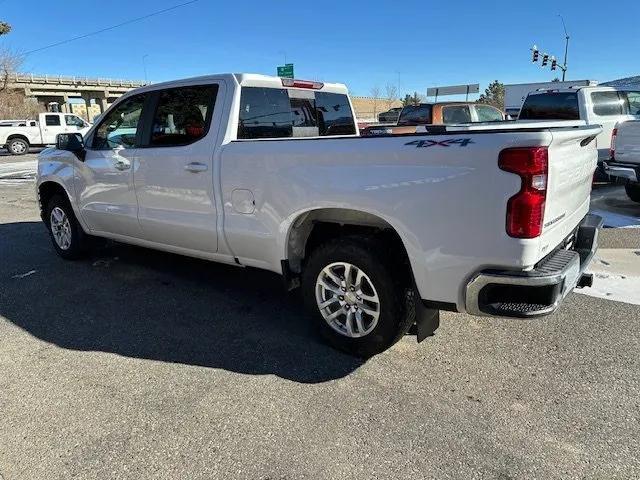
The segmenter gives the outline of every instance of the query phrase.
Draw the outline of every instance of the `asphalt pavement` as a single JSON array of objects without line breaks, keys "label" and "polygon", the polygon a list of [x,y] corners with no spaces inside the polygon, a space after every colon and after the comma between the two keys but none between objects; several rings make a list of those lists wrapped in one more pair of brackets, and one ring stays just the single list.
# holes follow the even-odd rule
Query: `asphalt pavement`
[{"label": "asphalt pavement", "polygon": [[[387,352],[364,362],[335,351],[321,343],[312,331],[297,294],[284,292],[277,276],[258,270],[236,268],[118,244],[104,246],[84,261],[66,262],[56,256],[37,213],[31,178],[0,184],[0,480],[58,478],[109,479],[419,479],[640,478],[640,305],[573,292],[555,315],[535,320],[492,319],[443,312],[436,335],[419,344],[409,335]],[[640,230],[631,227],[603,229],[600,248],[618,255],[640,250]],[[621,187],[611,187],[605,198],[619,198]],[[15,162],[13,158],[0,158],[0,166]]]}]

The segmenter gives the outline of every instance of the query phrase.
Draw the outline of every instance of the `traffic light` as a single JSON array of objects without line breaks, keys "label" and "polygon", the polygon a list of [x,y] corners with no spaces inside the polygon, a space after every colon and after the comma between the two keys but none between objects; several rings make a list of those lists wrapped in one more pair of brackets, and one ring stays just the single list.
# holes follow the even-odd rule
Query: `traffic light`
[{"label": "traffic light", "polygon": [[547,66],[549,58],[549,55],[545,53],[544,52],[542,59],[542,61],[541,66],[543,67]]},{"label": "traffic light", "polygon": [[539,52],[536,45],[533,45],[532,50],[532,62],[534,62],[534,63],[538,61],[539,53]]},{"label": "traffic light", "polygon": [[557,66],[557,61],[554,55],[553,57],[552,55],[551,60],[551,65],[550,69],[552,70],[556,70]]}]

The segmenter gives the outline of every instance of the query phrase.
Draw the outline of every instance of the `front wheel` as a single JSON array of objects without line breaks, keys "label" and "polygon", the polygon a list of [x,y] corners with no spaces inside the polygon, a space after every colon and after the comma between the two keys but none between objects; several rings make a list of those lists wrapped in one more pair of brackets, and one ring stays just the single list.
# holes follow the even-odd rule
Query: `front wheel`
[{"label": "front wheel", "polygon": [[10,140],[7,144],[7,150],[13,155],[23,155],[29,152],[29,142],[21,138],[15,138]]},{"label": "front wheel", "polygon": [[77,259],[82,257],[87,252],[89,239],[82,229],[75,216],[72,208],[68,200],[61,195],[54,195],[49,201],[46,208],[45,217],[53,245],[57,253],[62,257],[66,259]]},{"label": "front wheel", "polygon": [[415,320],[415,311],[407,300],[407,279],[401,274],[407,270],[390,259],[383,243],[364,236],[350,236],[329,241],[312,252],[305,266],[302,281],[303,294],[305,303],[322,335],[330,345],[353,355],[366,358],[386,350],[405,335]]},{"label": "front wheel", "polygon": [[627,183],[625,186],[625,190],[627,195],[631,200],[635,202],[640,203],[640,184],[634,183]]}]

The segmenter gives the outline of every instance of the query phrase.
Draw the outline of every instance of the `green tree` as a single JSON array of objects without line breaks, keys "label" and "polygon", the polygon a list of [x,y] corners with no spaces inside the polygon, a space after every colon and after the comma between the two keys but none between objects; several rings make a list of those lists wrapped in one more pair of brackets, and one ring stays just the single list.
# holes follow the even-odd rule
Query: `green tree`
[{"label": "green tree", "polygon": [[423,99],[422,98],[417,92],[414,92],[413,95],[407,94],[405,96],[403,100],[402,98],[402,103],[403,107],[406,106],[413,105],[417,105],[421,103]]},{"label": "green tree", "polygon": [[484,93],[479,96],[478,103],[484,104],[491,105],[504,111],[504,101],[505,89],[504,84],[495,79],[486,89]]},{"label": "green tree", "polygon": [[1,21],[0,22],[0,36],[8,34],[11,30],[11,25],[5,22]]}]

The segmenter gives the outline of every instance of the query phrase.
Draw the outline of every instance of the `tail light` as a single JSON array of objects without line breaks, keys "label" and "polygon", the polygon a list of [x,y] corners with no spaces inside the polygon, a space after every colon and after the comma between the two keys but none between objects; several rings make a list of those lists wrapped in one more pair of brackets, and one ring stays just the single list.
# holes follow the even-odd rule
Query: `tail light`
[{"label": "tail light", "polygon": [[509,199],[507,207],[506,230],[509,236],[517,238],[535,238],[542,234],[547,188],[548,168],[548,151],[546,147],[529,147],[527,148],[511,148],[500,151],[498,164],[500,169],[520,176],[522,181],[520,191]]},{"label": "tail light", "polygon": [[617,137],[617,128],[614,128],[612,132],[611,142],[610,151],[610,159],[613,160],[615,159],[616,139]]},{"label": "tail light", "polygon": [[323,88],[324,84],[321,82],[308,81],[304,80],[299,80],[286,78],[282,78],[282,85],[285,87],[290,87],[301,88],[314,89],[318,90]]}]

